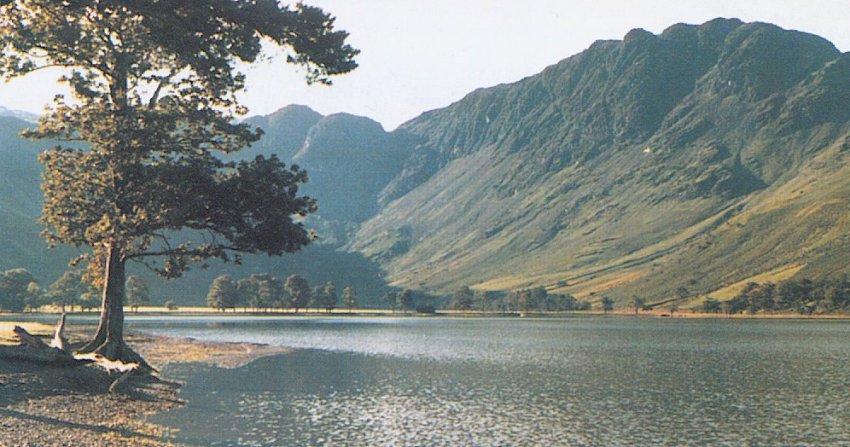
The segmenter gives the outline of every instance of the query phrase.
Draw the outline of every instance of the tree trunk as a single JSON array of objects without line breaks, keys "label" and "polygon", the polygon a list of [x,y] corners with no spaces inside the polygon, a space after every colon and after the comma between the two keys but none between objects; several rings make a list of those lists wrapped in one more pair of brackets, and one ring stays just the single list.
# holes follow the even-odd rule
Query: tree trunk
[{"label": "tree trunk", "polygon": [[108,249],[106,271],[104,279],[103,297],[100,317],[97,331],[94,338],[78,352],[84,353],[95,352],[111,360],[118,360],[126,362],[137,362],[142,359],[126,345],[123,338],[124,316],[123,306],[125,297],[125,262],[122,251],[116,244],[111,244]]}]

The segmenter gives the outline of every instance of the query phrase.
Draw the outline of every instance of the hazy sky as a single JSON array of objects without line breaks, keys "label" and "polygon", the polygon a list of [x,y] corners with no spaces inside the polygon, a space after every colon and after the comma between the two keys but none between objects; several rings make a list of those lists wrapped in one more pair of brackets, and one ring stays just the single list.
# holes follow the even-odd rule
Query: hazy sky
[{"label": "hazy sky", "polygon": [[[287,104],[305,104],[322,113],[347,112],[368,116],[379,121],[389,130],[427,110],[446,106],[475,89],[518,80],[585,49],[597,39],[621,39],[630,29],[640,27],[657,34],[674,23],[701,23],[716,17],[736,17],[746,21],[763,21],[824,36],[844,52],[850,50],[850,5],[843,0],[526,0],[304,0],[309,4],[322,7],[337,17],[337,25],[351,33],[350,42],[363,52],[358,59],[360,67],[352,73],[336,79],[333,87],[305,86],[295,68],[279,62],[262,63],[247,70],[249,90],[240,96],[253,114],[267,114]],[[42,73],[33,78],[0,85],[0,107],[38,112],[60,89],[54,82],[55,74]]]}]

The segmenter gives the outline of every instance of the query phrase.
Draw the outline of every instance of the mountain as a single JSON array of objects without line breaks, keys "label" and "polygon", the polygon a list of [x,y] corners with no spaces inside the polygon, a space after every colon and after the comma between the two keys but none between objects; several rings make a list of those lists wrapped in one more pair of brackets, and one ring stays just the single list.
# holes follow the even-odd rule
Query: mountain
[{"label": "mountain", "polygon": [[393,284],[445,294],[462,284],[497,291],[543,285],[551,291],[587,296],[605,293],[623,302],[634,293],[660,301],[683,285],[695,295],[713,293],[722,296],[747,281],[830,275],[848,271],[850,166],[846,163],[850,146],[850,58],[821,37],[764,24],[719,19],[700,25],[673,25],[658,36],[640,29],[629,32],[622,41],[598,41],[585,51],[518,82],[475,91],[451,106],[423,114],[397,129],[418,142],[410,158],[381,194],[382,211],[362,225],[348,247],[384,265]]},{"label": "mountain", "polygon": [[0,106],[0,117],[10,117],[17,118],[21,120],[33,123],[37,121],[38,115],[29,112],[9,109],[2,106]]},{"label": "mountain", "polygon": [[251,159],[259,155],[267,156],[271,154],[276,154],[283,160],[291,160],[295,153],[299,151],[303,145],[311,128],[322,119],[322,115],[306,106],[300,105],[288,105],[269,115],[249,117],[245,122],[264,131],[263,137],[251,147],[234,154],[232,158],[237,159]]},{"label": "mountain", "polygon": [[384,131],[380,124],[368,118],[345,114],[335,114],[323,118],[311,128],[302,147],[292,158],[293,162],[305,168],[311,179],[304,188],[304,192],[317,198],[319,203],[319,215],[324,219],[358,223],[375,215],[379,209],[379,195],[384,188],[400,171],[404,162],[410,155],[410,141],[402,132],[390,134]]},{"label": "mountain", "polygon": [[41,166],[36,157],[45,144],[19,139],[18,133],[32,124],[28,122],[11,116],[0,116],[0,187],[0,270],[25,267],[31,270],[37,277],[54,279],[66,270],[68,261],[74,256],[74,251],[69,248],[50,250],[39,236],[41,229],[37,222],[41,209],[42,197],[40,187]]},{"label": "mountain", "polygon": [[[351,206],[351,212],[360,220],[375,215],[378,191],[395,172],[386,173],[376,158],[368,153],[374,142],[376,154],[392,159],[393,143],[398,137],[387,135],[374,121],[354,116],[325,117],[303,106],[290,106],[268,116],[251,118],[248,122],[267,131],[259,143],[239,154],[243,160],[272,153],[291,158],[299,151],[301,160],[321,179],[324,174],[328,181],[338,180],[356,192],[345,202],[338,201],[340,207]],[[332,220],[334,207],[330,205],[321,215],[310,218],[310,226],[319,229],[321,239],[301,252],[281,257],[252,255],[244,257],[242,266],[214,264],[208,269],[193,269],[176,281],[163,281],[136,265],[129,265],[130,274],[142,274],[150,284],[154,301],[160,303],[170,299],[181,305],[203,305],[210,283],[217,275],[230,274],[237,278],[246,277],[253,273],[268,273],[284,278],[291,274],[301,274],[313,285],[334,281],[340,289],[350,285],[357,291],[361,305],[378,306],[389,287],[383,279],[384,272],[378,265],[359,254],[335,250],[335,246],[357,227],[347,220],[339,221]],[[67,269],[69,260],[78,253],[68,247],[49,249],[39,235],[41,228],[37,221],[41,211],[42,197],[40,186],[41,165],[37,160],[38,153],[56,143],[47,141],[29,141],[19,138],[19,132],[33,124],[17,118],[0,116],[0,259],[0,271],[20,267],[29,269],[43,286],[48,286]],[[338,149],[348,155],[369,160],[372,166],[352,161],[348,166],[361,166],[356,170],[346,169],[346,165],[329,160],[329,144],[341,143]],[[323,204],[326,192],[334,187],[308,185]],[[367,189],[357,188],[361,176],[366,184],[380,178],[382,183]],[[359,135],[367,139],[360,143],[355,137]],[[332,196],[326,203],[335,203]],[[342,136],[335,136],[335,132],[342,132]],[[351,200],[356,197],[360,204]]]},{"label": "mountain", "polygon": [[[598,41],[586,50],[518,82],[477,90],[450,106],[424,113],[389,133],[369,118],[345,114],[323,116],[303,106],[288,106],[270,115],[249,118],[247,122],[264,130],[264,138],[231,159],[273,154],[306,168],[311,179],[302,190],[318,199],[319,213],[306,221],[320,236],[317,244],[298,254],[281,258],[248,257],[242,267],[218,266],[157,287],[158,295],[185,304],[201,302],[213,277],[224,272],[240,277],[259,272],[305,274],[313,284],[333,279],[341,288],[351,281],[373,306],[389,285],[443,296],[464,285],[501,292],[542,285],[551,291],[595,300],[604,293],[623,304],[633,293],[658,303],[670,298],[678,287],[686,287],[697,305],[704,296],[730,298],[747,283],[850,274],[847,260],[850,244],[850,57],[820,37],[763,23],[744,23],[735,19],[718,19],[699,25],[676,24],[658,35],[637,28],[620,40]],[[59,263],[37,247],[38,182],[37,147],[13,136],[26,123],[6,117],[0,124],[0,162],[5,190],[0,191],[0,233],[8,236],[0,255],[4,266],[44,265],[44,272],[55,272]]]}]

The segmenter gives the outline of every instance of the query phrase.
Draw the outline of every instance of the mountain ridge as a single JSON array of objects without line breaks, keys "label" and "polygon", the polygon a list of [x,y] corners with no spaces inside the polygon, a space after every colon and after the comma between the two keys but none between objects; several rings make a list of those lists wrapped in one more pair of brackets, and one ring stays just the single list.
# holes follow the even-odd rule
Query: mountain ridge
[{"label": "mountain ridge", "polygon": [[[504,291],[540,286],[590,300],[606,294],[623,304],[634,294],[662,301],[684,286],[696,305],[706,296],[724,298],[747,280],[847,274],[846,253],[850,245],[850,206],[850,56],[818,36],[766,24],[719,18],[700,25],[674,24],[657,35],[641,29],[632,30],[621,40],[597,41],[586,50],[516,82],[476,90],[447,107],[426,112],[389,132],[369,118],[345,114],[324,116],[304,106],[289,105],[272,114],[245,120],[265,130],[264,138],[237,156],[243,158],[273,154],[307,168],[310,179],[302,191],[319,199],[319,213],[307,222],[320,233],[320,245],[306,258],[293,258],[282,265],[252,260],[250,271],[294,269],[298,263],[319,268],[338,262],[351,278],[362,268],[376,296],[387,288],[384,283],[442,296],[461,286]],[[196,285],[212,277],[205,272],[186,284]]]},{"label": "mountain ridge", "polygon": [[[842,84],[825,93],[806,84],[841,77],[845,58],[830,42],[810,34],[784,30],[773,25],[718,19],[702,25],[674,25],[657,36],[642,30],[630,31],[622,41],[599,41],[586,50],[519,82],[476,91],[445,109],[429,112],[399,127],[425,141],[383,195],[384,211],[363,225],[350,246],[385,265],[396,285],[423,287],[442,294],[461,284],[497,290],[544,285],[555,291],[588,294],[610,293],[620,301],[633,291],[661,297],[683,284],[672,272],[654,273],[652,264],[690,254],[684,245],[657,251],[644,261],[646,271],[632,268],[634,255],[650,247],[667,244],[696,226],[712,227],[715,216],[742,213],[760,190],[774,190],[795,177],[814,157],[845,137],[847,107],[834,100],[824,119],[799,128],[796,101],[843,97],[849,91]],[[700,295],[755,273],[742,270],[704,279],[685,279]],[[609,280],[582,280],[582,285],[559,286],[583,274]],[[453,196],[454,204],[422,205],[440,196]],[[461,177],[470,173],[487,178],[476,186]],[[721,258],[729,258],[734,251],[729,247]],[[811,108],[823,114],[823,105]],[[486,172],[475,167],[490,164]]]}]

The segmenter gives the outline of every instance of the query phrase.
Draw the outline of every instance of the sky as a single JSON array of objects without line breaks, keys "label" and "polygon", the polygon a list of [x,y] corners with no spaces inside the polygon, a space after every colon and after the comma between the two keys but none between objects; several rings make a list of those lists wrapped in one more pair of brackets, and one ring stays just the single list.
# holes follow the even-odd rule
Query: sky
[{"label": "sky", "polygon": [[[782,27],[817,34],[831,41],[842,51],[850,51],[850,4],[843,0],[509,0],[303,0],[308,4],[321,7],[337,18],[337,26],[351,33],[349,43],[362,51],[357,59],[360,67],[351,73],[334,79],[334,86],[306,85],[296,67],[285,64],[278,58],[242,68],[248,77],[248,88],[239,98],[250,110],[250,115],[268,114],[288,104],[305,104],[324,114],[344,112],[367,116],[380,122],[388,131],[428,110],[447,106],[478,88],[518,81],[585,49],[598,39],[621,39],[632,28],[642,28],[657,34],[675,23],[699,24],[717,17],[736,17],[748,22],[757,21],[774,23]],[[0,106],[39,113],[61,89],[55,82],[56,73],[46,71],[9,83],[0,83]]]}]

